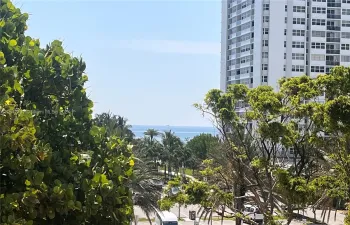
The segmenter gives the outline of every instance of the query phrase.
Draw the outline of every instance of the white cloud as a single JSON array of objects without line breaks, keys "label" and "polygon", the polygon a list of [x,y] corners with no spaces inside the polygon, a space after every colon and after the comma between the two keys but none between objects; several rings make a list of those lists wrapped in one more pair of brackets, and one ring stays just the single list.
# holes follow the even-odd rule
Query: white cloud
[{"label": "white cloud", "polygon": [[190,54],[213,55],[220,55],[220,43],[212,42],[205,42],[187,41],[165,40],[121,40],[117,41],[114,41],[114,47],[119,48],[130,49],[135,50],[152,52],[159,53],[165,53],[186,54]]}]

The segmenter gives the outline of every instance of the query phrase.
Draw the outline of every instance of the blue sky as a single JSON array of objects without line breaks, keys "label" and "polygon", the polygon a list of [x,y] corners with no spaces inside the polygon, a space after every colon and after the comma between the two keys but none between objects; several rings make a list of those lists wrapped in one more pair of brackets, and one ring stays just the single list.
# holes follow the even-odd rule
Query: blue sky
[{"label": "blue sky", "polygon": [[25,12],[30,13],[28,35],[40,39],[42,44],[46,44],[55,39],[63,40],[65,49],[77,56],[81,55],[87,64],[87,72],[89,76],[88,92],[95,103],[93,112],[98,113],[109,111],[127,117],[131,124],[157,125],[207,126],[211,123],[200,114],[191,104],[201,102],[209,88],[219,88],[221,6],[219,0],[190,0],[126,1],[111,0],[107,1],[88,0],[84,1],[16,0],[13,2]]}]

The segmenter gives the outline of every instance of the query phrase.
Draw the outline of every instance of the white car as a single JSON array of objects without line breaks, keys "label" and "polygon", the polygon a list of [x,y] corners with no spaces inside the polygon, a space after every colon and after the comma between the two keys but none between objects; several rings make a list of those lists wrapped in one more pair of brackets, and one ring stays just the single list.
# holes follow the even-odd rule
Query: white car
[{"label": "white car", "polygon": [[262,225],[264,220],[264,216],[256,206],[250,205],[246,205],[244,206],[245,208],[243,214],[247,217],[256,222]]}]

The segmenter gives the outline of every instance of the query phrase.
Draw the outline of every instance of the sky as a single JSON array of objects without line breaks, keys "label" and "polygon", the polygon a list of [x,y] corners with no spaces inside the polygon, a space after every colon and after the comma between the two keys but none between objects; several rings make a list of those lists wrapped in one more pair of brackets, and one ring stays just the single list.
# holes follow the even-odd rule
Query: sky
[{"label": "sky", "polygon": [[104,0],[14,0],[15,5],[30,14],[27,35],[38,38],[43,46],[55,39],[63,40],[66,51],[71,53],[75,56],[82,56],[87,65],[86,71],[89,77],[89,81],[86,86],[90,97],[94,102],[94,113],[110,112],[128,118],[130,124],[137,125],[203,126],[210,126],[211,122],[193,107],[193,103],[200,103],[208,91],[213,88],[219,88],[220,74],[220,51],[221,5],[219,0],[156,0],[152,1],[142,0]]}]

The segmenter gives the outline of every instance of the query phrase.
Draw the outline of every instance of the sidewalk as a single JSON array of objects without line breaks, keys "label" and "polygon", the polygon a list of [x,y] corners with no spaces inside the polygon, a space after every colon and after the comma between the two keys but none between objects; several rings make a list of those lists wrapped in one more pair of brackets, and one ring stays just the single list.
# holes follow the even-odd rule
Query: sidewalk
[{"label": "sidewalk", "polygon": [[[181,221],[180,220],[179,225],[194,225],[194,221]],[[223,225],[234,225],[235,223],[234,221],[226,220],[224,220]],[[138,224],[136,225],[150,225],[149,222],[138,222]],[[213,220],[212,225],[221,225],[221,221],[214,221]],[[200,225],[208,225],[208,222],[209,221],[202,221],[201,220]],[[209,225],[211,225],[211,223],[209,223]]]}]

